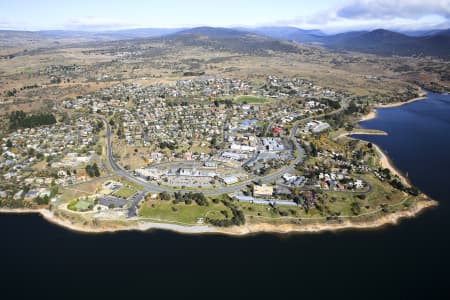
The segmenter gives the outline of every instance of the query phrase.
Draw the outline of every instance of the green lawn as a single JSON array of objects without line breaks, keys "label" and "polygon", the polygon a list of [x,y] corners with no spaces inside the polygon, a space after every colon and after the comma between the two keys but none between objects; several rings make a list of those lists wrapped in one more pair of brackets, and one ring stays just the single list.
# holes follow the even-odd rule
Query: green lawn
[{"label": "green lawn", "polygon": [[266,103],[271,101],[271,100],[266,98],[262,98],[250,96],[241,96],[236,98],[236,102],[240,103],[257,104],[261,104]]},{"label": "green lawn", "polygon": [[[170,201],[152,201],[143,203],[139,210],[138,215],[142,217],[146,217],[150,219],[196,225],[198,218],[203,218],[207,217],[213,219],[225,219],[225,217],[220,211],[227,211],[230,219],[232,217],[232,213],[230,209],[225,206],[221,203],[217,204],[210,203],[209,206],[199,206],[194,203],[188,205],[181,203],[175,205]],[[175,206],[176,211],[172,210]]]},{"label": "green lawn", "polygon": [[138,190],[134,188],[130,188],[128,187],[122,186],[119,190],[113,193],[113,195],[120,198],[124,198],[126,199],[130,197],[135,194]]},{"label": "green lawn", "polygon": [[90,209],[88,208],[92,206],[95,204],[91,201],[83,200],[77,200],[79,201],[71,202],[68,206],[68,207],[70,210],[79,211],[86,211]]}]

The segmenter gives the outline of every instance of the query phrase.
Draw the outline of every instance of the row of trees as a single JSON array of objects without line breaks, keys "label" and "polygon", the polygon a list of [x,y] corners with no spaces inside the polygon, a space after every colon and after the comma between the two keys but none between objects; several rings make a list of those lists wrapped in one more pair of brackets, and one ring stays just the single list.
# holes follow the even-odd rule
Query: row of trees
[{"label": "row of trees", "polygon": [[385,177],[392,187],[393,187],[399,190],[407,193],[413,196],[417,196],[420,194],[420,190],[417,188],[413,186],[408,186],[404,185],[401,181],[391,175],[391,171],[389,169],[385,168],[383,169],[379,169],[380,174]]},{"label": "row of trees", "polygon": [[15,130],[21,128],[32,128],[45,125],[51,125],[56,123],[56,119],[53,114],[45,113],[34,115],[33,114],[29,115],[22,111],[13,111],[9,116],[9,130]]},{"label": "row of trees", "polygon": [[100,175],[100,171],[98,167],[97,163],[92,164],[94,165],[87,165],[85,169],[86,173],[91,177],[99,177]]},{"label": "row of trees", "polygon": [[192,203],[190,202],[194,201],[200,206],[208,206],[209,204],[204,194],[202,193],[195,193],[191,192],[183,194],[180,192],[175,192],[174,197],[175,197],[174,204],[181,203],[179,202],[184,202],[187,204]]}]

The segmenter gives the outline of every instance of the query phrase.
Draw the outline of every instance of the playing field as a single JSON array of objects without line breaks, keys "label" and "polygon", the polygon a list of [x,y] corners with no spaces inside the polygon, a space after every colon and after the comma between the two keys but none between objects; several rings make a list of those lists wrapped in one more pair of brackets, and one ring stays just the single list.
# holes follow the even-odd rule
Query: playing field
[{"label": "playing field", "polygon": [[118,190],[113,195],[117,197],[126,199],[130,197],[135,194],[138,190],[136,189],[123,186]]},{"label": "playing field", "polygon": [[236,98],[236,101],[240,103],[257,104],[261,104],[266,103],[272,101],[269,99],[265,98],[261,98],[250,96],[243,96]]},{"label": "playing field", "polygon": [[89,210],[89,207],[93,205],[93,203],[89,201],[81,200],[79,200],[74,206],[74,208],[78,211],[85,211]]}]

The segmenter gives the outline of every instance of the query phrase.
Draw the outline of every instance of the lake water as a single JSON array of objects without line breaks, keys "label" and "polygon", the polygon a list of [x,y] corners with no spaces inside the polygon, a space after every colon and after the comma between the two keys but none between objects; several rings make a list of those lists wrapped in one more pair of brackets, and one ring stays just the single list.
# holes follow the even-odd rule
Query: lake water
[{"label": "lake water", "polygon": [[362,123],[363,127],[388,131],[390,136],[364,136],[363,139],[376,143],[387,152],[397,167],[409,175],[410,180],[423,191],[440,202],[440,206],[427,211],[416,218],[403,221],[398,225],[376,230],[355,231],[351,230],[334,233],[278,235],[265,234],[239,238],[216,235],[181,235],[169,232],[157,231],[145,233],[135,232],[95,235],[73,233],[48,223],[36,215],[0,215],[0,294],[7,299],[44,295],[53,299],[84,298],[161,299],[161,294],[171,298],[215,298],[253,299],[259,296],[281,299],[292,297],[296,299],[320,298],[437,299],[444,299],[449,296],[450,262],[450,96],[430,94],[428,99],[399,107],[379,110],[377,119]]}]

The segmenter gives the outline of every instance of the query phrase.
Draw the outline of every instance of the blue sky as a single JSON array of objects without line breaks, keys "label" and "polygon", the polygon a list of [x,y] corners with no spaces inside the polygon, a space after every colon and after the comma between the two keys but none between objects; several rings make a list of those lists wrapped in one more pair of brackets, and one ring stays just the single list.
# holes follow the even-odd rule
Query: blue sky
[{"label": "blue sky", "polygon": [[320,29],[330,32],[337,32],[347,30],[384,28],[393,29],[414,29],[445,28],[450,27],[450,0],[306,0],[228,0],[224,1],[200,0],[183,1],[179,0],[146,1],[132,0],[121,1],[115,0],[44,0],[40,1],[24,0],[0,0],[0,29],[41,30],[46,29],[95,30],[103,30],[146,27],[188,27],[204,25],[229,27],[236,26],[259,26],[264,25],[295,26],[308,29]]}]

